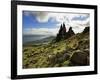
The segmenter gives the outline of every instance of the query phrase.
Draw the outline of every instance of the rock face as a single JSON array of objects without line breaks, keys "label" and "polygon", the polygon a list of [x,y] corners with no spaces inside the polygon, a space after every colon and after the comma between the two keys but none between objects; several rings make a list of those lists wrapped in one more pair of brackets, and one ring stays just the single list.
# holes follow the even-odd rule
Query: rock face
[{"label": "rock face", "polygon": [[69,38],[70,37],[75,34],[72,29],[72,27],[70,27],[68,32],[66,32],[66,28],[64,23],[62,24],[61,25],[59,31],[56,38],[56,41],[60,41],[60,40]]},{"label": "rock face", "polygon": [[61,39],[65,38],[66,32],[66,28],[64,23],[63,25],[61,24],[59,31],[56,38],[56,41],[60,41]]},{"label": "rock face", "polygon": [[89,27],[85,27],[84,31],[82,32],[85,33],[89,32],[90,28]]},{"label": "rock face", "polygon": [[66,32],[66,39],[74,35],[75,34],[72,29],[72,27],[70,27],[68,32]]},{"label": "rock face", "polygon": [[88,65],[89,63],[89,56],[88,55],[89,51],[87,52],[82,51],[78,50],[74,52],[71,58],[71,62],[74,64],[83,65]]}]

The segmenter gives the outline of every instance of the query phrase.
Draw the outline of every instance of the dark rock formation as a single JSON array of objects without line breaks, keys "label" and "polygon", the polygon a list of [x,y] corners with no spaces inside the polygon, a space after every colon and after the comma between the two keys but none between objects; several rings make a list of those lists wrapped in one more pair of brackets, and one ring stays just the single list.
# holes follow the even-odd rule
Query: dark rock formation
[{"label": "dark rock formation", "polygon": [[74,35],[75,34],[72,29],[72,27],[70,27],[68,32],[66,32],[66,39]]},{"label": "dark rock formation", "polygon": [[72,29],[72,27],[70,27],[68,32],[66,32],[66,28],[64,22],[63,25],[61,24],[59,31],[56,38],[56,41],[60,41],[60,40],[69,38],[70,37],[75,34]]},{"label": "dark rock formation", "polygon": [[57,33],[56,41],[60,41],[61,39],[65,38],[66,32],[66,28],[64,23],[63,25],[61,24],[59,31],[58,35]]},{"label": "dark rock formation", "polygon": [[85,33],[89,32],[90,28],[89,27],[85,27],[84,31],[82,32]]}]

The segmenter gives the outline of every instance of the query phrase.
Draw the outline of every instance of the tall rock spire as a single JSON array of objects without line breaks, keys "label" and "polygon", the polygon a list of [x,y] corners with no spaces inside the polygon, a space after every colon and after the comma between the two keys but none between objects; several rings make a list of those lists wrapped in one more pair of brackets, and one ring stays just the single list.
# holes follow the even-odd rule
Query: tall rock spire
[{"label": "tall rock spire", "polygon": [[70,27],[68,32],[70,35],[74,35],[75,34],[73,30],[72,31],[72,27]]},{"label": "tall rock spire", "polygon": [[68,32],[66,32],[66,27],[64,23],[62,24],[61,25],[59,31],[56,38],[56,41],[60,41],[60,40],[69,38],[70,37],[75,34],[72,29],[72,27],[70,27]]}]

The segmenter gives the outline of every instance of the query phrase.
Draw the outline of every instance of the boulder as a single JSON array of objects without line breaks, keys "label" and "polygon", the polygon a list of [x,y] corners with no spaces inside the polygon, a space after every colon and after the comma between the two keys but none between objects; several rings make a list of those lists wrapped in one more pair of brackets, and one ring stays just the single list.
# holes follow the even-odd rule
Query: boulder
[{"label": "boulder", "polygon": [[71,56],[67,53],[64,54],[57,59],[58,64],[60,61],[60,63],[69,59],[70,57]]},{"label": "boulder", "polygon": [[88,65],[89,64],[89,60],[88,55],[86,52],[78,50],[76,50],[73,54],[71,58],[71,62],[78,65]]},{"label": "boulder", "polygon": [[70,57],[71,56],[67,53],[66,52],[63,56],[64,61],[65,60],[68,60]]},{"label": "boulder", "polygon": [[49,62],[52,63],[56,63],[57,61],[56,55],[49,55],[48,58]]},{"label": "boulder", "polygon": [[88,57],[89,55],[89,51],[90,53],[89,49],[84,49],[84,52],[87,53]]}]

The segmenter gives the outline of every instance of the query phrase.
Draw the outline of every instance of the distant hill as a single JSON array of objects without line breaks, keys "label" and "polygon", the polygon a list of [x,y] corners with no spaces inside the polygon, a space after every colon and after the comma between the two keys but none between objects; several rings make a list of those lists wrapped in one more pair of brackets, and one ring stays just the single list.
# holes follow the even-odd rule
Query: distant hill
[{"label": "distant hill", "polygon": [[51,42],[54,38],[55,40],[55,36],[52,36],[45,38],[41,40],[38,40],[43,43],[44,41],[44,43],[47,42]]},{"label": "distant hill", "polygon": [[37,40],[28,42],[24,44],[24,46],[28,46],[31,45],[29,46],[33,45],[46,44],[49,42],[51,42],[54,38],[55,40],[55,36],[51,36]]}]

